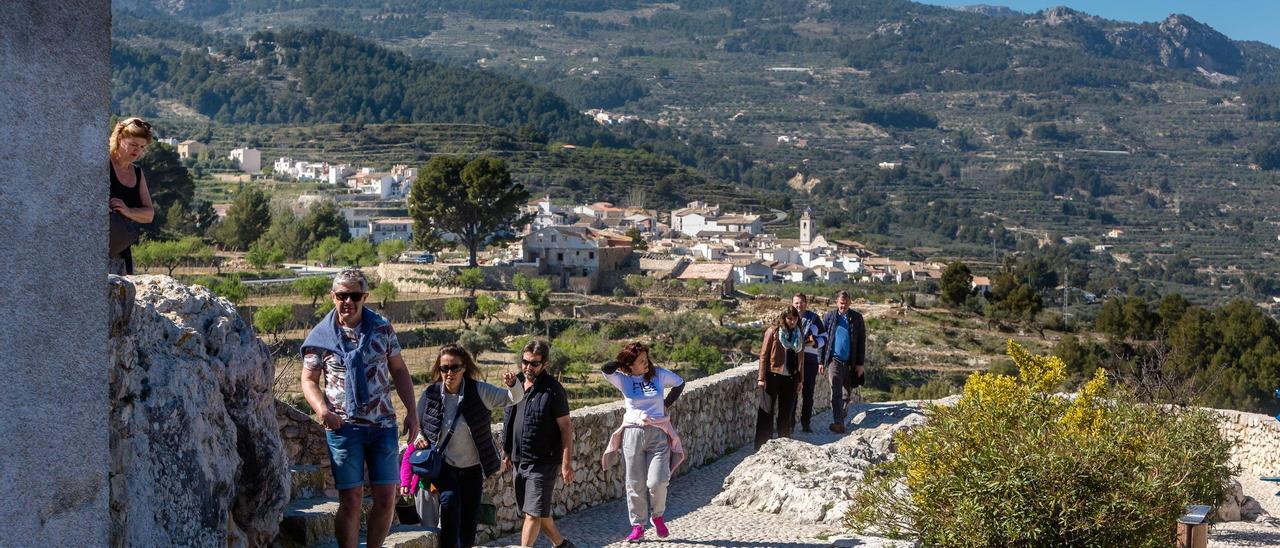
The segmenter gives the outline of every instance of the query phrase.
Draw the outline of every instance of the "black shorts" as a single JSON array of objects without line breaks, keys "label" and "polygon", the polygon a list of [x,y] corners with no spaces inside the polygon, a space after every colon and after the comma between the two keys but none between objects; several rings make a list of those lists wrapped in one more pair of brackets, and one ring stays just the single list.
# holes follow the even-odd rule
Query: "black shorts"
[{"label": "black shorts", "polygon": [[518,510],[522,513],[538,517],[551,517],[553,492],[560,465],[554,462],[548,463],[537,463],[521,462],[515,464],[514,483],[515,497]]}]

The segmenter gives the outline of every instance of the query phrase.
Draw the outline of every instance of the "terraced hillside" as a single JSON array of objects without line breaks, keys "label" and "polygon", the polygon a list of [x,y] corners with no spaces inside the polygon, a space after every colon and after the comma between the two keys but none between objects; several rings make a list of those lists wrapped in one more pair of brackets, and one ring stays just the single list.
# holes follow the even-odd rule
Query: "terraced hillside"
[{"label": "terraced hillside", "polygon": [[[424,61],[506,77],[552,91],[574,109],[604,108],[644,120],[597,130],[603,146],[644,150],[678,163],[680,176],[771,193],[775,203],[814,207],[825,233],[852,236],[897,249],[937,249],[936,257],[991,258],[1018,249],[1020,240],[1066,238],[1105,248],[1093,268],[1157,281],[1151,272],[1187,256],[1201,272],[1201,290],[1230,295],[1241,282],[1227,272],[1280,273],[1273,249],[1280,231],[1280,188],[1275,171],[1258,170],[1259,149],[1274,145],[1280,124],[1258,104],[1280,82],[1280,51],[1264,44],[1234,41],[1187,16],[1173,15],[1157,24],[1110,21],[1064,8],[993,16],[895,0],[842,2],[703,0],[656,4],[625,0],[444,2],[425,7],[415,2],[356,3],[221,1],[204,6],[138,1],[126,4],[155,8],[133,12],[186,23],[192,33],[218,37],[228,49],[267,26],[309,26],[351,32]],[[580,182],[560,184],[549,174],[538,185],[589,199],[632,195],[626,185],[643,185],[648,197],[675,202],[695,194],[666,197],[662,189],[692,187],[640,178],[618,183],[582,165],[618,165],[616,151],[606,151],[580,164],[574,155],[554,158],[556,170]],[[1087,186],[1061,185],[1058,174],[1030,182],[1010,175],[1037,163],[1076,177]],[[431,23],[414,32],[386,23],[412,16]],[[811,183],[799,191],[786,185],[799,173]],[[170,49],[177,38],[154,39]],[[1114,228],[1124,231],[1120,238],[1103,237]]]}]

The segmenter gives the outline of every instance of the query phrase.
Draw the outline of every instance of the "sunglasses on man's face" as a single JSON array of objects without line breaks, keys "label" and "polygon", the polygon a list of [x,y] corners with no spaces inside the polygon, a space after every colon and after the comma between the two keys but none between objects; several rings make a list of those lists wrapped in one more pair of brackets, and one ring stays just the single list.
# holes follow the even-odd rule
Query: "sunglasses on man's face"
[{"label": "sunglasses on man's face", "polygon": [[536,367],[544,365],[544,362],[540,361],[533,361],[522,359],[521,362],[523,366]]},{"label": "sunglasses on man's face", "polygon": [[366,293],[360,292],[340,292],[334,294],[336,299],[340,301],[348,301],[357,302],[363,299]]},{"label": "sunglasses on man's face", "polygon": [[463,369],[465,367],[462,365],[454,365],[446,366],[442,365],[437,368],[443,374],[450,374],[454,373]]}]

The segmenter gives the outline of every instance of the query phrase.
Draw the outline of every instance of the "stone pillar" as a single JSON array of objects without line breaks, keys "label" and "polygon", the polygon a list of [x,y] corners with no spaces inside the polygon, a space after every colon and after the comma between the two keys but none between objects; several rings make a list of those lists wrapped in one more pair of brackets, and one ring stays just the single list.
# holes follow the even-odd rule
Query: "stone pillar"
[{"label": "stone pillar", "polygon": [[6,1],[0,30],[0,156],[0,281],[0,347],[4,354],[0,393],[0,546],[102,546],[108,544],[108,416],[106,231],[108,190],[106,164],[110,70],[110,0]]}]

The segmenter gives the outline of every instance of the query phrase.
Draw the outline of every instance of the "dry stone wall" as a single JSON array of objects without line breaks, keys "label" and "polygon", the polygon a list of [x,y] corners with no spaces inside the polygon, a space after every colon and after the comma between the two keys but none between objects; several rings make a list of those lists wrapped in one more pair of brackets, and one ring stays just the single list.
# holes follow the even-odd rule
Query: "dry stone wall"
[{"label": "dry stone wall", "polygon": [[1240,476],[1280,476],[1280,422],[1275,417],[1259,414],[1227,410],[1211,410],[1220,415],[1223,419],[1219,426],[1220,431],[1226,439],[1237,442],[1232,454],[1233,462],[1241,466]]},{"label": "dry stone wall", "polygon": [[275,405],[276,419],[280,429],[280,434],[288,463],[315,466],[323,473],[325,488],[333,488],[334,484],[328,452],[328,447],[324,428],[309,415],[277,399]]}]

